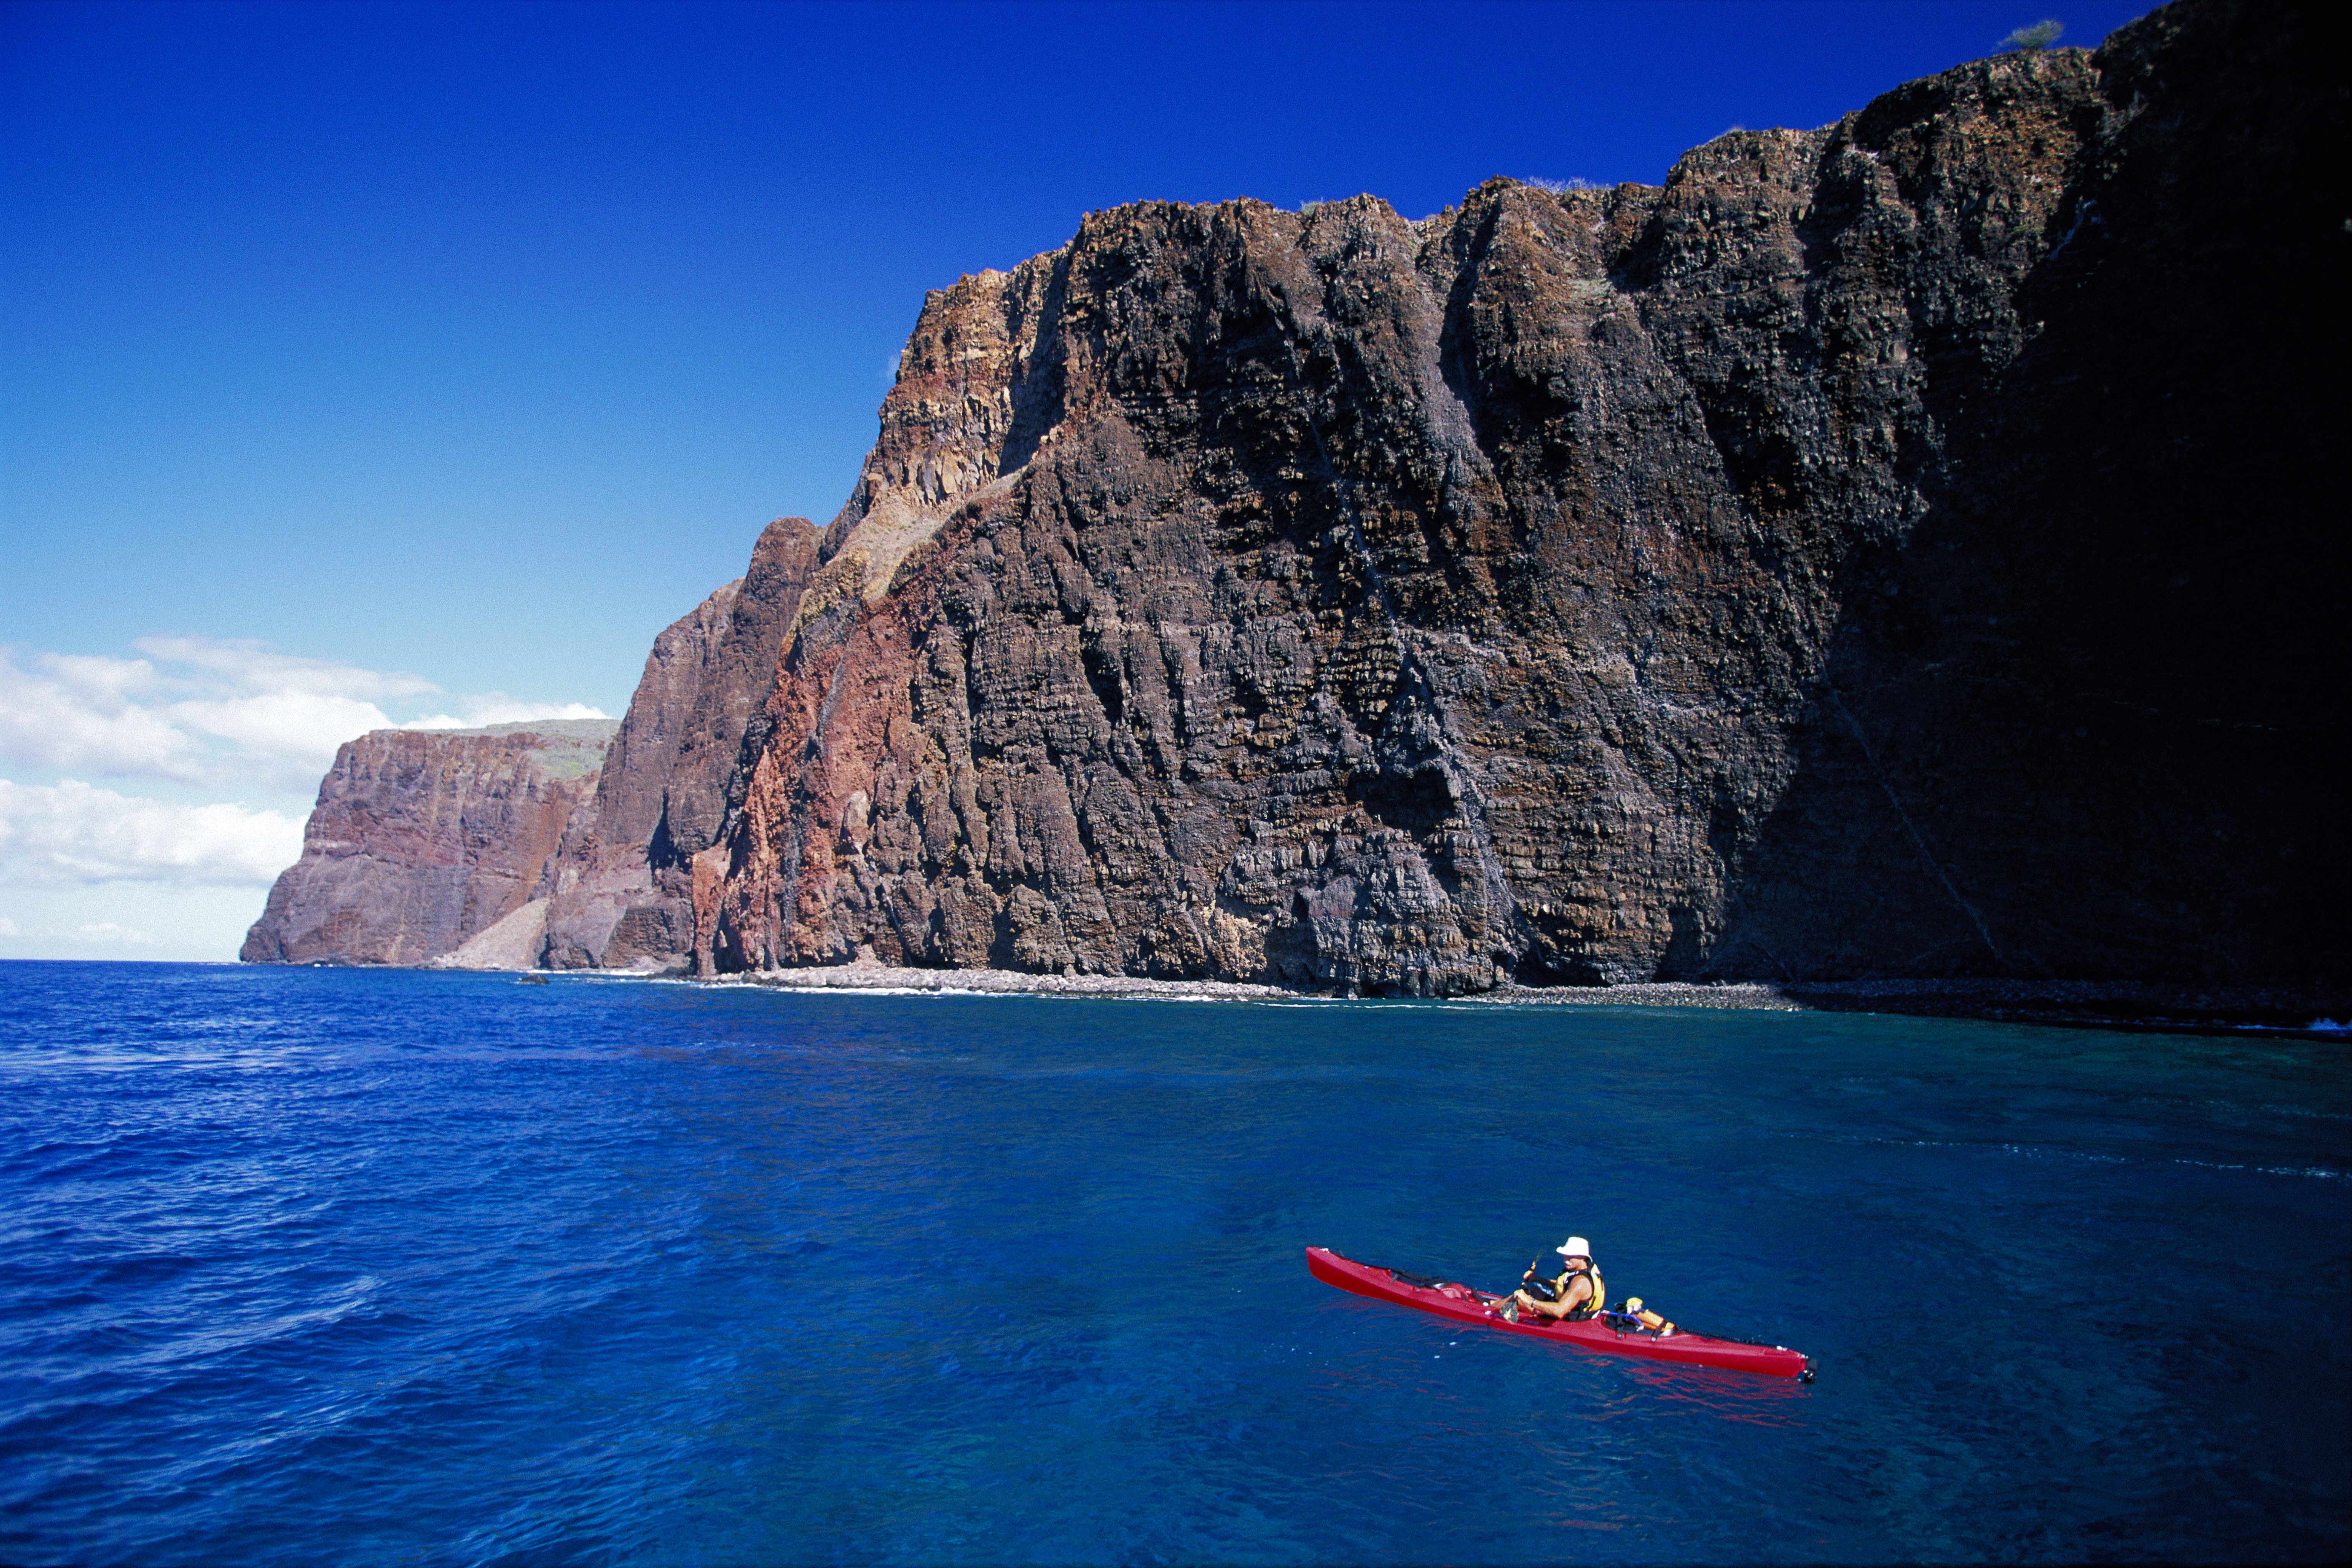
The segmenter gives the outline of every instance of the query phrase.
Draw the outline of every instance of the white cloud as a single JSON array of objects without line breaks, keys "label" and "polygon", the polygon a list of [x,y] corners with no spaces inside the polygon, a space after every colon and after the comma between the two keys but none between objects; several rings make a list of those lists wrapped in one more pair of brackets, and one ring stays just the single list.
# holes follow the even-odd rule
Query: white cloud
[{"label": "white cloud", "polygon": [[133,645],[154,659],[207,672],[243,689],[297,692],[310,695],[371,699],[394,699],[437,694],[441,689],[423,678],[401,673],[383,673],[334,662],[282,654],[254,639],[219,640],[181,637],[148,637]]},{"label": "white cloud", "polygon": [[7,917],[0,916],[0,938],[9,938],[20,936],[23,932],[16,921]]},{"label": "white cloud", "polygon": [[183,778],[194,777],[203,757],[201,744],[153,708],[141,705],[141,698],[157,690],[154,668],[146,661],[36,654],[30,670],[18,667],[12,650],[0,649],[0,757],[36,766]]},{"label": "white cloud", "polygon": [[391,726],[392,721],[375,704],[345,697],[287,689],[218,700],[190,700],[171,705],[169,716],[184,728],[230,744],[244,761],[263,761],[278,774],[289,771],[313,784],[330,764],[340,744],[369,731]]},{"label": "white cloud", "polygon": [[401,721],[381,704],[406,707],[450,696],[423,678],[284,654],[254,641],[154,637],[138,642],[139,659],[0,649],[0,761],[44,770],[308,794],[330,764],[339,745],[372,730],[394,727],[457,728],[526,720],[607,717],[587,705],[523,702],[497,692],[457,698],[454,710]]},{"label": "white cloud", "polygon": [[83,923],[68,940],[86,943],[117,946],[160,946],[158,939],[151,933],[110,921]]},{"label": "white cloud", "polygon": [[600,710],[579,703],[558,704],[530,703],[506,698],[503,694],[493,693],[467,701],[465,716],[437,714],[408,721],[404,728],[425,730],[473,728],[494,724],[551,720],[597,720],[610,717]]},{"label": "white cloud", "polygon": [[26,785],[0,779],[0,881],[24,883],[148,880],[175,883],[265,887],[301,853],[303,823],[296,817],[226,802],[194,805],[131,797],[71,780],[54,785]]}]

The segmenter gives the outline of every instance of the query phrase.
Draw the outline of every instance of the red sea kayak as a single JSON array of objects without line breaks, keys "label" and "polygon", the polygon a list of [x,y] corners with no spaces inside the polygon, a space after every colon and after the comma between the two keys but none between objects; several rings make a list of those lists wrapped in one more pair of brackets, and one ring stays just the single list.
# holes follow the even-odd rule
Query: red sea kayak
[{"label": "red sea kayak", "polygon": [[1812,1381],[1814,1371],[1812,1359],[1790,1349],[1679,1331],[1664,1336],[1612,1314],[1583,1321],[1507,1321],[1496,1314],[1494,1306],[1504,1299],[1471,1288],[1352,1261],[1323,1247],[1306,1248],[1310,1272],[1327,1283],[1353,1293],[1420,1310],[1453,1321],[1572,1344],[1584,1349],[1659,1362],[1710,1366]]}]

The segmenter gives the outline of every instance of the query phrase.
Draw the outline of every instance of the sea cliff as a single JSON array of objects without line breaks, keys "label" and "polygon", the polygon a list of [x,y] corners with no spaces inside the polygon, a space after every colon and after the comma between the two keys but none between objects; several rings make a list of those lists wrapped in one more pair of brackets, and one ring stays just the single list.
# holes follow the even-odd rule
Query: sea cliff
[{"label": "sea cliff", "polygon": [[1141,203],[1087,216],[1065,247],[928,298],[850,502],[826,530],[774,524],[745,579],[663,635],[595,792],[554,857],[546,963],[686,965],[705,975],[841,963],[1207,980],[1416,995],[1528,985],[1717,980],[2306,983],[2342,978],[2339,681],[2309,653],[2344,600],[2328,451],[2340,426],[2346,227],[2331,159],[2347,104],[2305,9],[2182,0],[2083,50],[2008,54],[1903,86],[1826,127],[1727,133],[1681,159],[1663,185],[1557,190],[1497,179],[1419,221],[1369,195],[1307,209]]},{"label": "sea cliff", "polygon": [[781,519],[763,531],[745,577],[727,585],[656,638],[632,702],[613,741],[593,802],[565,840],[558,858],[544,963],[550,967],[679,968],[693,948],[692,857],[713,843],[740,802],[740,757],[748,732],[757,743],[762,708],[816,551],[818,532],[805,519]]},{"label": "sea cliff", "polygon": [[373,731],[341,747],[306,826],[302,858],[278,878],[239,955],[248,963],[415,965],[438,960],[464,966],[528,967],[541,951],[555,856],[574,816],[592,796],[614,725],[603,720],[500,724],[477,730]]}]

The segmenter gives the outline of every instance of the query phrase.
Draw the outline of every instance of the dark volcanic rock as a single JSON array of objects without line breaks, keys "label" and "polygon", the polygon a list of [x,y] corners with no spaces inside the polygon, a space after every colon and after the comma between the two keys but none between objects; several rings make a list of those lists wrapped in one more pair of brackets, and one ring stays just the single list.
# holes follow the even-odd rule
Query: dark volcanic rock
[{"label": "dark volcanic rock", "polygon": [[2183,3],[2123,29],[2099,51],[2009,55],[1906,86],[1820,131],[1733,132],[1687,154],[1663,186],[1557,194],[1498,180],[1418,224],[1369,196],[1292,215],[1257,203],[1139,205],[1088,217],[1066,248],[929,298],[862,478],[794,606],[760,721],[712,735],[692,813],[671,802],[660,864],[688,863],[700,964],[730,970],[845,961],[1229,978],[1426,994],[1528,982],[1894,974],[2255,980],[2341,973],[2340,676],[2308,653],[2343,600],[2325,459],[2341,417],[2344,92],[2305,10]]},{"label": "dark volcanic rock", "polygon": [[[2184,4],[2126,27],[2095,56],[2097,117],[2065,168],[2065,196],[2042,226],[2012,300],[2019,335],[1965,361],[1972,312],[1954,302],[1919,348],[1931,365],[1926,406],[1941,434],[1927,512],[1900,539],[1873,540],[1846,563],[1838,628],[1798,735],[1797,771],[1748,857],[1727,932],[1692,967],[1779,978],[1951,973],[2234,984],[2348,978],[2340,890],[2352,866],[2342,814],[2346,706],[2337,643],[2347,586],[2332,448],[2341,440],[2347,316],[2337,298],[2352,243],[2338,160],[2347,94],[2305,7]],[[1921,231],[1981,252],[2003,206],[1936,174],[1937,146],[1966,143],[1938,81],[1890,95],[1857,125],[1922,212]],[[1989,141],[1965,155],[1990,163],[2008,150]]]},{"label": "dark volcanic rock", "polygon": [[470,731],[377,731],[341,746],[307,825],[302,858],[280,876],[239,954],[243,962],[413,965],[441,958],[499,926],[499,966],[528,966],[534,959],[555,855],[573,816],[590,799],[614,725],[606,720],[509,723]]},{"label": "dark volcanic rock", "polygon": [[725,819],[741,768],[745,735],[773,681],[782,640],[816,555],[817,532],[806,519],[779,519],[761,535],[747,577],[724,586],[657,637],[626,714],[612,742],[593,799],[565,839],[555,871],[544,953],[548,967],[679,967],[692,952],[691,857],[709,844]]}]

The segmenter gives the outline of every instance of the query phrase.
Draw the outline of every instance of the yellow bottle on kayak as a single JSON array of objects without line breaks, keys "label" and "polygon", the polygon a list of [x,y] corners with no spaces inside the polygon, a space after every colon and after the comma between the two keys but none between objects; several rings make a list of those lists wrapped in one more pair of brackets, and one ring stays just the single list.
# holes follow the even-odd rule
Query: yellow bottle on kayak
[{"label": "yellow bottle on kayak", "polygon": [[1655,1312],[1644,1309],[1643,1299],[1633,1296],[1625,1301],[1624,1310],[1635,1316],[1648,1327],[1663,1335],[1670,1334],[1675,1331],[1675,1325]]}]

